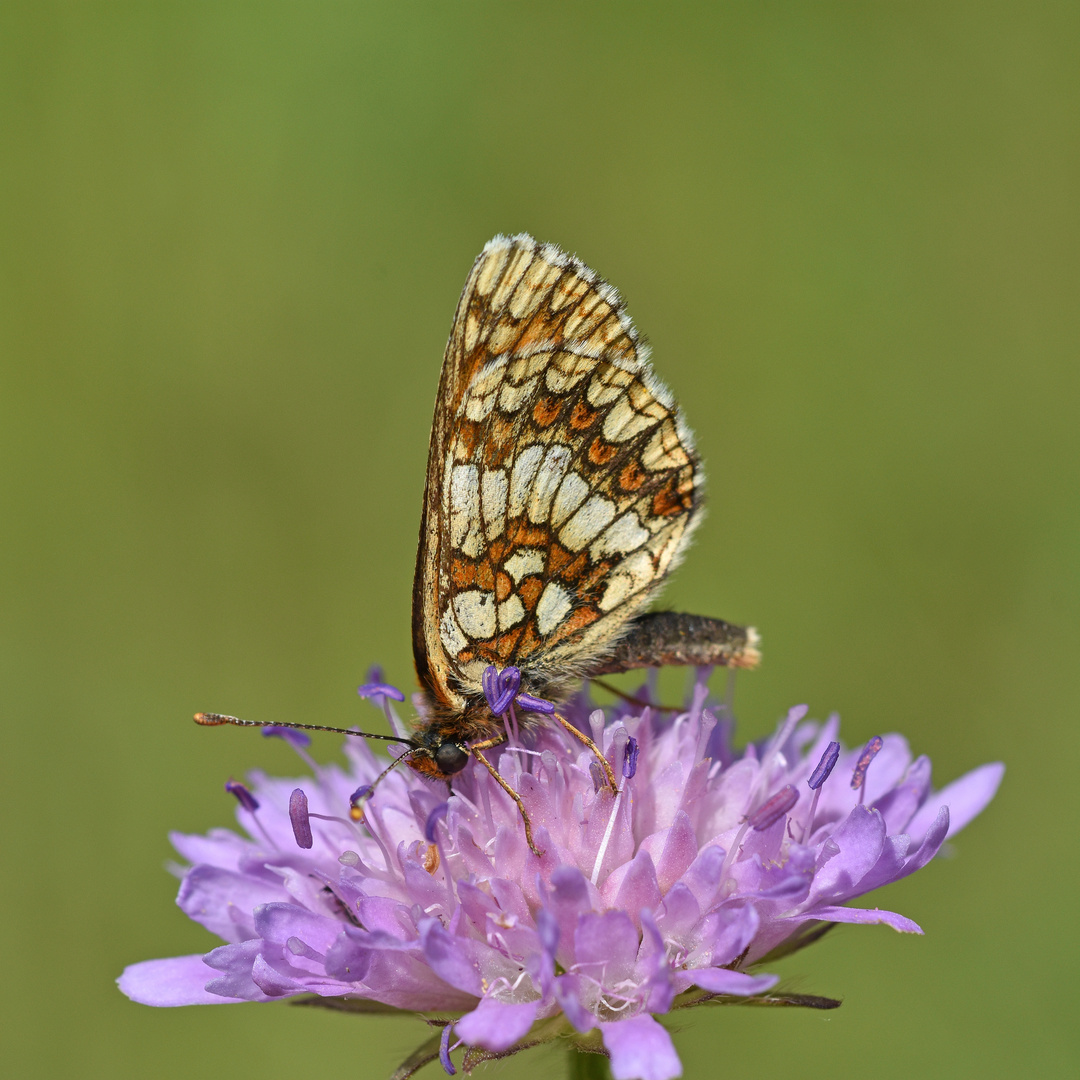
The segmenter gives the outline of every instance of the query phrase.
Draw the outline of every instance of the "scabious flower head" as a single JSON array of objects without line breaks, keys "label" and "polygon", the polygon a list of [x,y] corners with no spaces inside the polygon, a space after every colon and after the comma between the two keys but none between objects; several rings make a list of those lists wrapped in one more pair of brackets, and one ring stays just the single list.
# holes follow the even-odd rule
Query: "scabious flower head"
[{"label": "scabious flower head", "polygon": [[[517,805],[475,760],[454,780],[452,794],[401,767],[381,781],[359,812],[359,800],[387,764],[360,739],[346,740],[347,768],[316,764],[314,775],[283,780],[256,773],[238,798],[237,819],[245,835],[218,829],[205,836],[174,834],[172,843],[188,862],[177,901],[184,912],[227,942],[206,954],[142,962],[125,970],[119,987],[134,1000],[155,1006],[273,1000],[303,995],[345,1007],[375,1004],[424,1013],[443,1029],[409,1066],[439,1057],[449,1073],[456,1046],[466,1045],[466,1064],[561,1034],[609,1054],[615,1080],[667,1080],[682,1073],[671,1038],[654,1016],[699,1001],[734,1001],[766,996],[778,980],[759,966],[813,939],[830,923],[883,923],[901,931],[921,932],[914,922],[894,912],[845,906],[850,901],[922,867],[993,798],[1004,767],[987,764],[935,794],[926,757],[913,758],[902,735],[887,735],[851,752],[838,744],[838,719],[810,722],[802,705],[791,710],[771,738],[736,752],[724,709],[710,710],[702,677],[686,710],[675,716],[636,703],[594,710],[584,689],[564,712],[601,747],[622,786],[614,795],[590,752],[548,721],[531,738],[489,752],[504,779],[521,795],[542,857],[529,850]],[[393,696],[379,686],[380,707]]]}]

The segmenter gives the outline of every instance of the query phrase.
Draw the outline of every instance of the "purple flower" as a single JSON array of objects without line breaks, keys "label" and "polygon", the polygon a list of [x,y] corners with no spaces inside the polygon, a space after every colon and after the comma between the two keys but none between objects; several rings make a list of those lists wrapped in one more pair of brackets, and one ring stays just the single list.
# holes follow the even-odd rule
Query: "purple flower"
[{"label": "purple flower", "polygon": [[[206,954],[134,963],[118,984],[135,1001],[160,1006],[236,1001],[268,1001],[305,994],[459,1017],[410,1060],[410,1069],[467,1045],[466,1066],[520,1044],[565,1034],[610,1056],[615,1080],[667,1080],[682,1073],[671,1038],[654,1016],[697,1001],[766,997],[778,979],[757,966],[812,941],[832,922],[883,923],[903,932],[921,932],[914,922],[894,912],[845,905],[922,867],[993,798],[1004,769],[999,763],[981,767],[935,794],[926,757],[913,758],[902,736],[885,735],[874,755],[837,744],[838,719],[805,721],[806,707],[793,708],[771,739],[735,752],[727,725],[718,725],[699,684],[690,709],[671,720],[621,704],[607,719],[580,694],[565,713],[599,744],[623,785],[617,796],[593,779],[593,756],[554,724],[541,724],[536,741],[491,752],[501,774],[524,800],[542,858],[529,851],[517,806],[476,761],[454,779],[453,794],[402,768],[387,775],[358,814],[350,799],[386,765],[361,740],[347,740],[348,770],[321,765],[315,777],[279,779],[255,773],[236,818],[247,835],[217,829],[207,836],[173,835],[174,846],[189,863],[177,901],[186,913],[226,942]],[[511,688],[491,683],[495,697]]]}]

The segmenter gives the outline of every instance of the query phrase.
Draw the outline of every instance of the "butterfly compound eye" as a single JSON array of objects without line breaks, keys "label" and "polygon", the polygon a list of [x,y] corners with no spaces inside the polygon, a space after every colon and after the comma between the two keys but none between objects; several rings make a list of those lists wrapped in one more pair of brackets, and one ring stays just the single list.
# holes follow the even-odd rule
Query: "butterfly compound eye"
[{"label": "butterfly compound eye", "polygon": [[442,772],[447,775],[455,774],[463,770],[468,762],[470,756],[467,750],[455,742],[443,742],[437,749],[434,755],[435,763]]}]

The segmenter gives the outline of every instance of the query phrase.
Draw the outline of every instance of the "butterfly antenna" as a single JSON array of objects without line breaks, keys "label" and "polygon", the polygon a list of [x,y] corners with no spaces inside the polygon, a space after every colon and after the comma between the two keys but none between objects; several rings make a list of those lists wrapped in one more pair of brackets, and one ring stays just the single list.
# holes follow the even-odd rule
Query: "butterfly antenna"
[{"label": "butterfly antenna", "polygon": [[364,817],[363,805],[372,797],[376,788],[387,775],[399,765],[410,757],[415,750],[411,749],[395,758],[391,762],[375,779],[371,784],[361,786],[350,798],[350,808],[349,815],[352,820],[358,822],[363,821]]},{"label": "butterfly antenna", "polygon": [[193,718],[196,723],[202,726],[211,726],[232,725],[242,727],[285,728],[308,731],[320,731],[405,744],[415,748],[417,744],[411,740],[400,736],[369,733],[356,730],[330,726],[290,722],[253,721],[240,719],[230,715],[200,712],[195,714]]}]

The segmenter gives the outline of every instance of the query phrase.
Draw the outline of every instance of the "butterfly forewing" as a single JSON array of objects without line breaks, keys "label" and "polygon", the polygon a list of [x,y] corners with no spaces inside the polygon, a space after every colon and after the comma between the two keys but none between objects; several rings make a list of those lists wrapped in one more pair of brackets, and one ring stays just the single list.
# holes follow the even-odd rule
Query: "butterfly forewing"
[{"label": "butterfly forewing", "polygon": [[413,601],[413,638],[418,675],[435,702],[456,711],[481,690],[481,675],[489,664],[521,667],[524,685],[536,694],[558,694],[571,679],[614,645],[629,619],[649,600],[678,556],[699,511],[700,466],[671,397],[653,376],[635,330],[615,291],[577,260],[550,245],[521,236],[491,240],[474,265],[460,299],[444,360],[433,424]]}]

